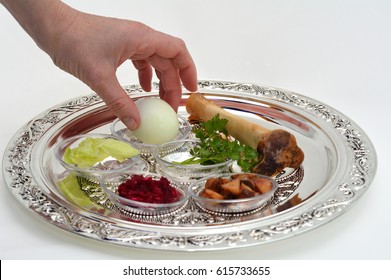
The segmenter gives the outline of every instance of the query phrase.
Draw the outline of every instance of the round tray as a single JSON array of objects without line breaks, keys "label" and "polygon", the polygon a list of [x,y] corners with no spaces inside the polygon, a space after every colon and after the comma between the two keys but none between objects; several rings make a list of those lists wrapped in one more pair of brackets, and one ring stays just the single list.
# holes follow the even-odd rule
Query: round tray
[{"label": "round tray", "polygon": [[[294,134],[305,155],[304,163],[298,170],[286,170],[277,176],[278,188],[269,206],[252,212],[232,215],[219,215],[200,209],[191,201],[171,215],[156,215],[142,216],[119,211],[106,196],[96,182],[78,177],[80,188],[92,202],[86,206],[81,206],[68,199],[61,191],[56,182],[64,176],[64,171],[53,155],[54,146],[63,138],[88,132],[110,133],[110,123],[116,118],[95,93],[71,100],[50,108],[31,120],[14,135],[7,148],[3,160],[3,172],[7,187],[23,207],[55,226],[78,235],[120,245],[154,249],[191,251],[224,249],[255,245],[289,238],[320,226],[331,221],[349,209],[366,192],[374,177],[377,166],[376,152],[370,140],[358,125],[338,111],[320,102],[293,92],[255,84],[215,81],[199,81],[199,91],[227,110],[271,129],[282,128]],[[146,93],[137,85],[124,86],[125,91],[134,99],[152,95],[158,96],[158,84],[153,84],[153,93]],[[157,170],[155,159],[150,156],[143,158],[149,172]],[[179,110],[179,114],[187,115],[184,104],[189,94],[185,89]]]}]

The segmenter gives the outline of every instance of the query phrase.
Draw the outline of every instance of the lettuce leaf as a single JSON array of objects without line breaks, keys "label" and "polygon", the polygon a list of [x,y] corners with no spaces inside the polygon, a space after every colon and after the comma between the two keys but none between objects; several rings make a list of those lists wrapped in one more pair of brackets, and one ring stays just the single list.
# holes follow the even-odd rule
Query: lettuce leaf
[{"label": "lettuce leaf", "polygon": [[91,201],[84,193],[80,188],[78,181],[75,174],[74,173],[70,173],[70,174],[61,180],[57,182],[57,184],[60,189],[69,200],[77,205],[82,207],[86,207],[90,206],[95,203]]},{"label": "lettuce leaf", "polygon": [[122,162],[127,159],[135,156],[139,154],[140,152],[129,144],[115,139],[109,138],[96,138],[88,137],[80,143],[77,148],[66,148],[63,158],[64,161],[69,164],[73,164],[81,168],[86,168],[91,167],[109,157],[112,157],[116,159],[120,162]]}]

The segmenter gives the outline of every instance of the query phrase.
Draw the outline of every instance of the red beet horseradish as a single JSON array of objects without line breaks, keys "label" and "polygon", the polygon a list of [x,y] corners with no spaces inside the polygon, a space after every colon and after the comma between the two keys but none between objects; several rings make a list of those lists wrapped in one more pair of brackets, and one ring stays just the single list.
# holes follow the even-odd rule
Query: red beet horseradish
[{"label": "red beet horseradish", "polygon": [[171,186],[169,181],[166,177],[161,177],[158,181],[150,177],[145,177],[141,175],[134,175],[123,183],[118,186],[118,192],[119,196],[132,200],[141,202],[150,203],[163,204],[168,203],[172,203],[177,201],[181,198],[181,194],[178,190]]}]

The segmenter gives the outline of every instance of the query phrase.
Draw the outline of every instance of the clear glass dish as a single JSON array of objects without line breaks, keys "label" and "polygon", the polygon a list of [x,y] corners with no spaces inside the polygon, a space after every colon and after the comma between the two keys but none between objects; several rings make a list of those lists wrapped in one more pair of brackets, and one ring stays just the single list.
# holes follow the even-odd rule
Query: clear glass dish
[{"label": "clear glass dish", "polygon": [[[141,141],[125,126],[121,120],[117,118],[113,122],[110,127],[111,132],[113,135],[130,142],[133,146],[139,150],[142,155],[151,155],[154,148],[158,146],[158,144],[146,144]],[[177,135],[174,140],[178,140],[190,138],[189,137],[192,129],[190,124],[186,117],[178,115],[179,126],[179,130]]]},{"label": "clear glass dish", "polygon": [[72,149],[78,147],[82,142],[88,138],[98,139],[111,139],[125,143],[128,145],[132,145],[117,137],[108,134],[94,133],[87,133],[70,137],[63,140],[56,146],[54,152],[56,158],[65,169],[71,172],[75,172],[79,175],[86,177],[97,178],[104,176],[113,172],[128,170],[133,168],[138,169],[143,169],[143,162],[140,158],[140,154],[121,161],[114,157],[110,156],[96,163],[91,166],[85,167],[81,167],[75,164],[67,163],[64,159],[64,154],[68,147]]},{"label": "clear glass dish", "polygon": [[159,145],[153,150],[153,154],[160,172],[170,177],[183,182],[191,182],[198,179],[216,174],[228,172],[234,161],[232,160],[228,160],[222,163],[207,165],[202,165],[198,163],[192,164],[182,164],[182,162],[192,157],[191,150],[201,142],[197,140],[186,139],[188,140],[182,140],[174,141]]},{"label": "clear glass dish", "polygon": [[118,191],[118,187],[129,179],[136,175],[140,175],[147,179],[160,180],[163,176],[159,174],[147,172],[117,172],[101,178],[100,183],[102,188],[112,202],[117,205],[118,208],[126,212],[139,215],[163,215],[171,213],[183,207],[188,202],[189,196],[188,191],[184,189],[176,182],[170,180],[170,186],[176,190],[179,195],[179,199],[173,202],[167,203],[154,203],[144,202],[128,199],[119,195]]},{"label": "clear glass dish", "polygon": [[[249,173],[227,173],[216,176],[212,176],[198,180],[189,186],[189,194],[194,201],[201,209],[217,213],[229,214],[247,212],[253,211],[265,207],[272,198],[277,188],[277,184],[274,179],[259,174]],[[239,198],[226,198],[229,197],[233,197],[233,194],[223,187],[220,190],[220,181],[216,184],[211,184],[207,187],[207,183],[208,179],[215,179],[219,180],[224,179],[230,180],[229,182],[234,179],[238,182],[238,190],[241,193],[234,195]],[[242,191],[242,184],[245,184],[244,189],[247,190],[249,180],[255,180],[258,179],[262,180],[262,184],[270,184],[266,192],[258,192],[258,187],[252,188],[254,196],[241,198],[242,194],[246,191]],[[206,197],[202,196],[202,192],[206,190],[212,191],[217,197],[221,196],[221,198],[210,198],[210,196]],[[224,181],[223,185],[227,185],[228,181]]]}]

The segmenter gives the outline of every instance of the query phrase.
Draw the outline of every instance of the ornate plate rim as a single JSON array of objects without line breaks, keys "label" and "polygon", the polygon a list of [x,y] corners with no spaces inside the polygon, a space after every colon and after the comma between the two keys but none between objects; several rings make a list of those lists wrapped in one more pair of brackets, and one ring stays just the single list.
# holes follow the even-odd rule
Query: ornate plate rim
[{"label": "ornate plate rim", "polygon": [[[301,110],[314,115],[324,125],[329,127],[339,138],[351,159],[346,162],[346,170],[338,185],[329,187],[330,192],[314,205],[299,207],[287,215],[281,214],[262,221],[256,224],[250,222],[235,231],[222,232],[217,229],[210,230],[206,233],[202,231],[189,232],[183,231],[173,233],[170,229],[159,231],[149,226],[141,226],[125,227],[112,221],[100,220],[93,216],[84,215],[83,211],[75,211],[64,205],[57,204],[56,200],[42,192],[40,186],[34,181],[29,164],[32,149],[35,143],[50,125],[81,107],[103,102],[95,93],[67,101],[57,105],[43,112],[31,120],[18,130],[8,144],[3,157],[3,176],[9,190],[21,205],[57,227],[82,236],[106,242],[127,246],[152,249],[190,251],[216,250],[242,247],[266,243],[288,238],[316,228],[329,222],[344,213],[366,192],[373,180],[377,169],[377,156],[373,145],[367,135],[356,123],[340,112],[329,106],[310,98],[290,91],[258,84],[221,81],[202,80],[198,82],[199,90],[222,91],[229,93],[247,95],[251,97],[257,96]],[[131,97],[143,92],[139,85],[130,85],[122,87]],[[153,84],[154,91],[158,89],[158,83]]]}]

